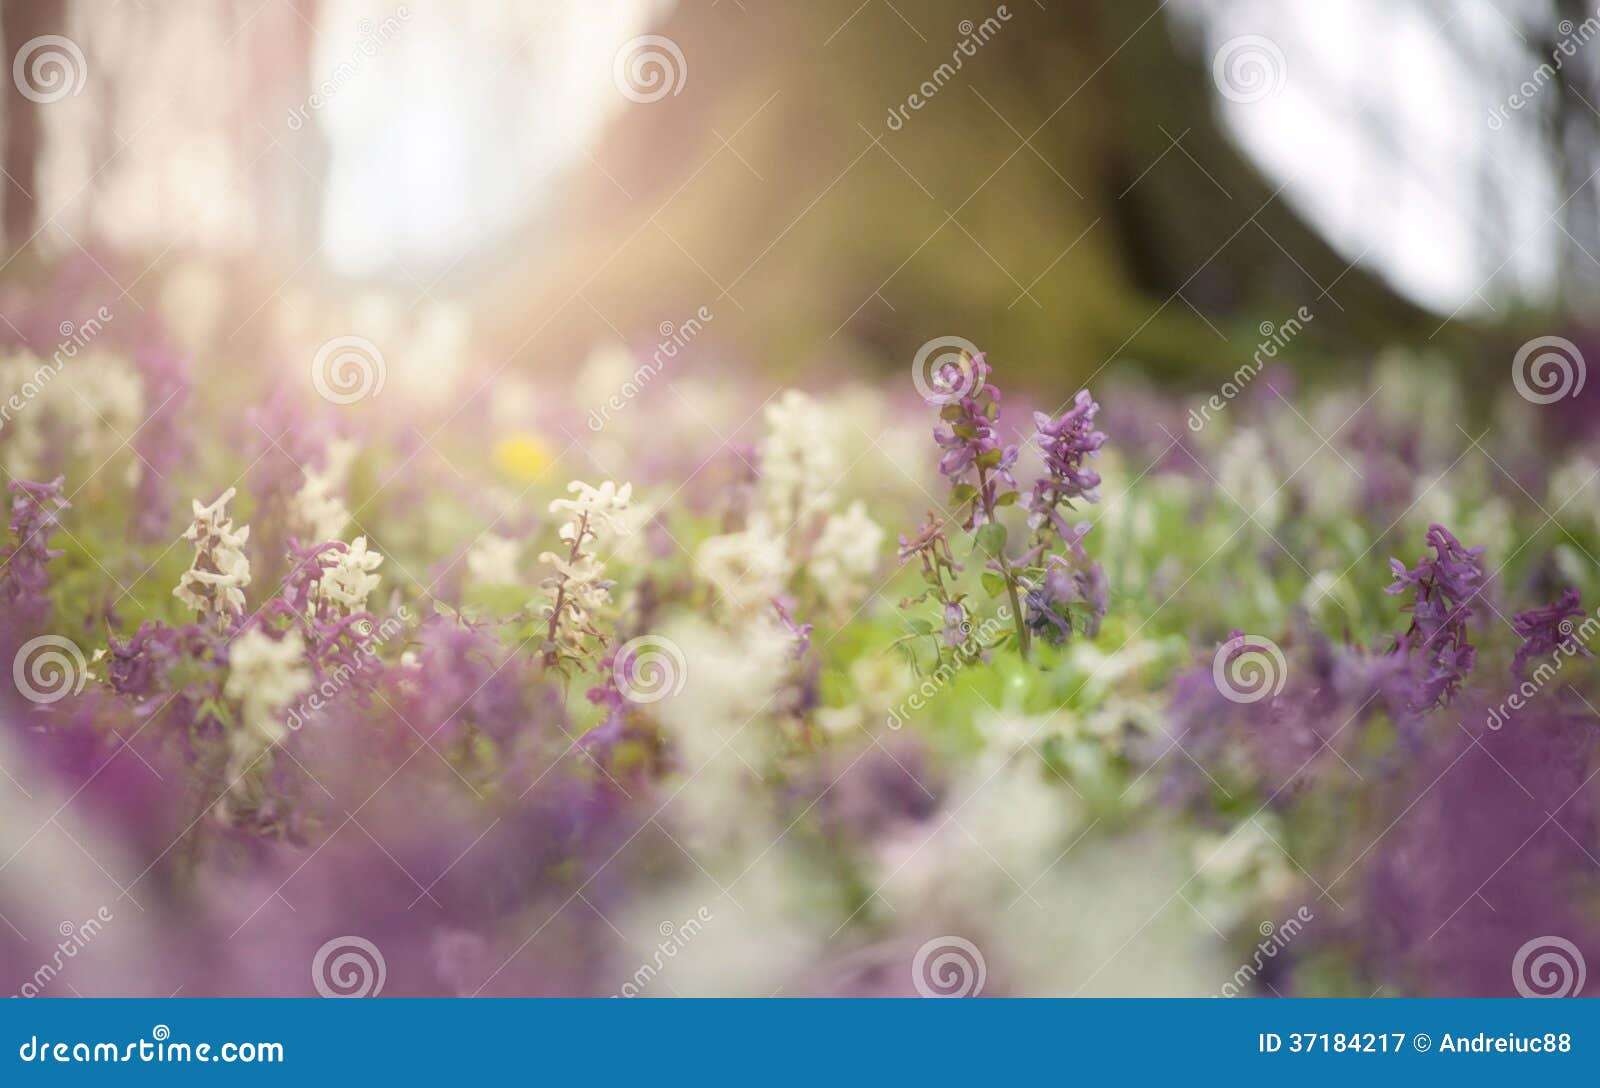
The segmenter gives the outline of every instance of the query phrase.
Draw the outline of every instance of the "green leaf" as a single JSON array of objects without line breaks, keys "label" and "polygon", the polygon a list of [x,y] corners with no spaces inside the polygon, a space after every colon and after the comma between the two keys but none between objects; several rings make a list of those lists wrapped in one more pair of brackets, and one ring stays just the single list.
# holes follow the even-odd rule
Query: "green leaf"
[{"label": "green leaf", "polygon": [[981,468],[992,468],[998,466],[1002,457],[1002,451],[998,449],[992,449],[986,451],[978,456],[975,463]]},{"label": "green leaf", "polygon": [[975,534],[975,550],[980,550],[992,558],[1000,558],[1004,553],[1007,541],[1007,532],[1004,526],[996,522],[989,522],[980,527]]},{"label": "green leaf", "polygon": [[1016,503],[1020,496],[1018,491],[1007,491],[999,495],[996,499],[994,505],[998,508],[1008,506]]},{"label": "green leaf", "polygon": [[952,505],[958,506],[966,504],[976,497],[978,493],[976,487],[969,483],[959,483],[952,488],[951,501]]},{"label": "green leaf", "polygon": [[1006,582],[1004,578],[992,572],[984,572],[981,577],[982,584],[991,597],[1000,597],[1006,592]]}]

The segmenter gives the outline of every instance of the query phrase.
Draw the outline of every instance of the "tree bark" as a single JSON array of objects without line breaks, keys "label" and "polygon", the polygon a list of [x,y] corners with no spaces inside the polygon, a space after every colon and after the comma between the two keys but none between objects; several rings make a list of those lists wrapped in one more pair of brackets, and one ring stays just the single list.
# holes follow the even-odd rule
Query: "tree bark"
[{"label": "tree bark", "polygon": [[42,105],[21,94],[9,69],[20,48],[29,40],[45,34],[61,34],[65,25],[65,0],[9,0],[0,7],[0,53],[8,70],[5,74],[5,135],[3,149],[4,188],[3,218],[0,222],[8,252],[26,245],[37,228],[38,161],[42,143]]},{"label": "tree bark", "polygon": [[514,280],[520,320],[500,331],[526,351],[572,353],[617,334],[648,344],[663,321],[680,324],[703,305],[716,315],[708,335],[737,358],[792,372],[820,365],[905,366],[931,338],[961,335],[1014,373],[1083,379],[1123,357],[1170,376],[1231,372],[1247,357],[1259,322],[1280,324],[1303,305],[1317,316],[1306,336],[1331,347],[1386,342],[1438,324],[1327,243],[1228,140],[1215,118],[1209,56],[1179,40],[1166,9],[1148,0],[978,9],[958,0],[891,5],[876,0],[748,1],[741,7],[681,4],[655,29],[682,52],[683,87],[655,102],[627,102],[575,184],[556,233],[539,244]]}]

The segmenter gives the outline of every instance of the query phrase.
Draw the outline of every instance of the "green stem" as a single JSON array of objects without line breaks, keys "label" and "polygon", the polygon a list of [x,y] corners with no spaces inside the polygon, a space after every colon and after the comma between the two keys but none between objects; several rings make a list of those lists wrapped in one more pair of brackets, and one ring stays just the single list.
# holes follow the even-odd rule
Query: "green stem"
[{"label": "green stem", "polygon": [[[1003,547],[996,557],[1004,579],[1011,608],[1021,658],[1025,662],[1029,660],[1030,640],[1016,588],[1016,579]],[[979,484],[975,503],[981,500],[988,522],[997,521],[987,485],[987,471],[981,466],[978,470]]]}]

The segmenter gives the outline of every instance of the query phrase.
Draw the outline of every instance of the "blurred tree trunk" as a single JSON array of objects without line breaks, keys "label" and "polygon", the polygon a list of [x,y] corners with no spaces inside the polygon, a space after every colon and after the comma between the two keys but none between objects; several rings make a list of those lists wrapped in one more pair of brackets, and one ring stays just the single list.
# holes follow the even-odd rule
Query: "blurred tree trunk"
[{"label": "blurred tree trunk", "polygon": [[42,105],[21,94],[10,72],[12,60],[24,43],[41,35],[62,33],[65,26],[65,0],[8,0],[0,8],[0,48],[7,70],[5,74],[5,134],[3,154],[4,184],[3,219],[4,241],[9,252],[28,243],[37,228],[38,163],[42,141]]},{"label": "blurred tree trunk", "polygon": [[944,335],[965,336],[1012,370],[1084,377],[1116,358],[1136,358],[1158,373],[1232,372],[1253,349],[1258,322],[1283,323],[1302,305],[1316,316],[1306,336],[1334,346],[1380,343],[1437,324],[1322,239],[1228,140],[1214,116],[1210,53],[1182,39],[1167,10],[1149,0],[979,8],[960,0],[891,6],[883,0],[747,1],[741,8],[681,3],[655,30],[682,51],[682,93],[625,107],[595,152],[595,170],[581,173],[559,231],[517,283],[524,321],[503,331],[514,343],[539,330],[537,351],[575,351],[616,331],[647,344],[661,321],[680,324],[704,304],[715,314],[710,335],[756,365],[802,368],[824,361],[905,366],[923,342]]}]

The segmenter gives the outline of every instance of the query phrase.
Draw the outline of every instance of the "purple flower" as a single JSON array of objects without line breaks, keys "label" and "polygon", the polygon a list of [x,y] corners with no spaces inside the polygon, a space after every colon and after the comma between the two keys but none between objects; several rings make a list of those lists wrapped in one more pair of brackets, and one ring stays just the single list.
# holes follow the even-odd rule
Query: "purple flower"
[{"label": "purple flower", "polygon": [[1413,592],[1411,627],[1397,640],[1397,649],[1411,657],[1420,669],[1411,703],[1417,711],[1449,702],[1475,663],[1475,648],[1467,639],[1467,619],[1473,614],[1472,600],[1482,591],[1486,577],[1482,562],[1483,547],[1466,548],[1441,525],[1430,526],[1425,539],[1436,555],[1422,558],[1414,569],[1408,569],[1397,558],[1390,561],[1395,580],[1385,591],[1391,594]]},{"label": "purple flower", "polygon": [[115,636],[109,638],[108,673],[113,690],[120,695],[144,698],[159,690],[163,684],[166,668],[180,655],[180,635],[177,629],[152,621],[144,621],[132,636],[119,642]]},{"label": "purple flower", "polygon": [[1044,456],[1046,473],[1035,482],[1029,499],[1030,525],[1037,530],[1049,520],[1063,537],[1068,536],[1068,527],[1058,511],[1062,504],[1070,508],[1074,499],[1097,503],[1101,475],[1085,467],[1086,461],[1096,457],[1107,436],[1093,427],[1099,407],[1087,390],[1080,390],[1075,397],[1074,404],[1057,419],[1038,411],[1034,415],[1039,444]]},{"label": "purple flower", "polygon": [[952,599],[944,603],[943,612],[943,627],[941,634],[944,644],[952,650],[961,646],[967,641],[971,628],[964,605],[958,600]]},{"label": "purple flower", "polygon": [[[992,371],[981,353],[971,359],[973,372],[969,390],[941,410],[941,423],[934,428],[934,438],[943,451],[938,469],[952,484],[952,501],[957,507],[970,504],[963,526],[969,530],[993,520],[994,509],[1014,500],[1017,484],[1009,469],[1017,461],[1017,447],[1001,445],[997,424],[1002,393],[986,381]],[[946,377],[953,386],[959,379]]]},{"label": "purple flower", "polygon": [[798,624],[792,619],[791,610],[794,605],[792,598],[781,597],[772,599],[773,606],[781,624],[795,641],[794,656],[798,658],[804,655],[810,645],[810,640],[813,628],[812,624]]},{"label": "purple flower", "polygon": [[38,627],[49,617],[47,563],[63,553],[47,547],[48,537],[59,525],[59,513],[70,505],[62,494],[63,477],[48,483],[13,481],[7,486],[13,498],[10,527],[14,543],[6,548],[0,560],[0,600],[5,602],[8,610],[28,628]]},{"label": "purple flower", "polygon": [[1582,653],[1587,656],[1592,656],[1574,636],[1574,620],[1584,615],[1578,591],[1567,589],[1556,603],[1518,613],[1511,622],[1516,634],[1524,640],[1515,655],[1512,668],[1515,676],[1520,680],[1527,679],[1529,662],[1534,658],[1549,655],[1560,647],[1569,654]]},{"label": "purple flower", "polygon": [[1487,707],[1463,708],[1459,720],[1410,763],[1384,808],[1375,812],[1375,848],[1352,879],[1363,892],[1326,934],[1348,941],[1369,973],[1368,983],[1431,996],[1509,996],[1553,979],[1527,955],[1552,933],[1573,944],[1591,965],[1586,988],[1579,972],[1568,979],[1573,996],[1594,996],[1597,984],[1592,968],[1600,948],[1600,927],[1585,906],[1593,886],[1594,861],[1578,843],[1593,843],[1600,814],[1600,798],[1589,776],[1596,744],[1592,723],[1546,704],[1520,713],[1515,729],[1481,727]]},{"label": "purple flower", "polygon": [[1061,644],[1071,637],[1073,615],[1078,615],[1080,632],[1091,639],[1096,636],[1108,605],[1109,588],[1101,565],[1090,559],[1081,542],[1092,527],[1087,521],[1065,530],[1061,541],[1067,547],[1068,556],[1053,554],[1045,555],[1043,576],[1029,581],[1024,597],[1027,627],[1053,644]]}]

